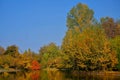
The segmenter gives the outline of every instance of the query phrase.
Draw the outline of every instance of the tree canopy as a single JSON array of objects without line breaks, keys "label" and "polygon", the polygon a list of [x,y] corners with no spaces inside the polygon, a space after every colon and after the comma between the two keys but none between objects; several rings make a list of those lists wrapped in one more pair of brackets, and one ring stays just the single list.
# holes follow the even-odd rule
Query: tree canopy
[{"label": "tree canopy", "polygon": [[82,30],[83,26],[84,27],[90,26],[88,25],[92,23],[93,15],[94,14],[93,10],[89,9],[87,5],[80,3],[79,2],[76,6],[71,9],[67,16],[67,27],[71,29],[72,29],[76,26],[80,28],[78,29]]}]

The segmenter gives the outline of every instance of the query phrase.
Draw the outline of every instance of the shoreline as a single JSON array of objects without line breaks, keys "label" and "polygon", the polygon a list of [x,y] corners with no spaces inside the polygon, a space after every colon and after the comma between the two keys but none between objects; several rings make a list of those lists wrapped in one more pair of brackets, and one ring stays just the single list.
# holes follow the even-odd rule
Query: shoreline
[{"label": "shoreline", "polygon": [[6,70],[2,69],[1,68],[0,73],[5,72],[18,72],[22,70]]},{"label": "shoreline", "polygon": [[[117,75],[115,74],[120,75],[120,71],[77,71],[75,70],[70,72],[73,74],[81,74],[94,75]],[[4,69],[0,69],[0,73],[5,72],[18,72],[23,70],[15,69],[10,69],[6,70]],[[54,68],[44,68],[46,69],[42,69],[40,70],[51,71],[61,71],[61,70]],[[62,71],[65,72],[67,71]]]}]

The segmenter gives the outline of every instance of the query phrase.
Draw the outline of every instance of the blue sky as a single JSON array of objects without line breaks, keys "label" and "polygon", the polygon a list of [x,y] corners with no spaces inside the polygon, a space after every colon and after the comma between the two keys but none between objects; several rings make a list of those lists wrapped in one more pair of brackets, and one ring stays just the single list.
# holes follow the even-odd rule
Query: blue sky
[{"label": "blue sky", "polygon": [[51,42],[55,42],[57,45],[61,45],[63,37],[65,36],[65,33],[67,29],[66,26],[66,18],[67,14],[71,8],[80,2],[88,5],[88,7],[94,11],[94,17],[99,20],[102,17],[108,16],[113,18],[116,19],[120,19],[120,0],[0,0],[0,46],[6,48],[6,47],[14,44],[18,46],[21,51],[28,50],[26,49],[31,48],[32,51],[38,52],[38,51],[42,46],[47,44]]}]

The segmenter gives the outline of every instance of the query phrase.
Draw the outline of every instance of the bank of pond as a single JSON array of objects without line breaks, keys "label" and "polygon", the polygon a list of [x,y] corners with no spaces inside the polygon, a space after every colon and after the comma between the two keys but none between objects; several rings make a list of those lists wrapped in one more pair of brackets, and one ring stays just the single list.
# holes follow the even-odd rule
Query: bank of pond
[{"label": "bank of pond", "polygon": [[23,71],[18,70],[14,71],[16,70],[12,71],[1,71],[0,69],[0,80],[120,80],[120,72],[116,71],[73,71],[65,70],[49,69],[41,69],[39,70]]}]

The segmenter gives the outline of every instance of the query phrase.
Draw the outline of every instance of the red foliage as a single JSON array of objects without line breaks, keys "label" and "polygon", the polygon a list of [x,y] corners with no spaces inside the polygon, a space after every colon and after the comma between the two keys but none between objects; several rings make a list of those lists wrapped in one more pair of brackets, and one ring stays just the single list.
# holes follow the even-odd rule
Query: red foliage
[{"label": "red foliage", "polygon": [[31,65],[32,65],[31,69],[34,70],[39,70],[40,68],[40,64],[37,62],[39,61],[33,60]]}]

